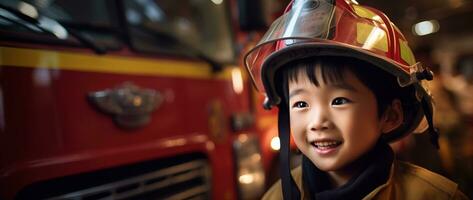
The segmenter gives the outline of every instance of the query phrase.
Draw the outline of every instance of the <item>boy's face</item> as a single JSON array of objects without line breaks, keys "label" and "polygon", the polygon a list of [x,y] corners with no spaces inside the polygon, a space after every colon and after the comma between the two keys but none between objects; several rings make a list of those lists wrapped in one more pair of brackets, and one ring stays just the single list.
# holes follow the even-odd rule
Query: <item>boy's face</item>
[{"label": "boy's face", "polygon": [[[306,74],[302,72],[298,74],[298,81],[289,81],[289,104],[291,128],[297,147],[320,169],[324,171],[336,171],[346,169],[350,164],[372,148],[380,137],[381,131],[380,121],[378,116],[376,99],[373,93],[349,70],[345,70],[344,75],[344,83],[332,83],[326,84],[320,81],[320,86],[318,87],[311,83]],[[322,79],[319,68],[316,74],[317,81]]]}]

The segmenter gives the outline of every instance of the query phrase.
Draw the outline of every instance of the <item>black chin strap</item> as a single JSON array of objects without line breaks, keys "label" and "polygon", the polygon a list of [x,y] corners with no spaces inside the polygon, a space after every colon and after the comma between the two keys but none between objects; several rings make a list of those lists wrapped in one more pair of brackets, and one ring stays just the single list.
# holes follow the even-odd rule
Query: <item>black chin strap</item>
[{"label": "black chin strap", "polygon": [[433,109],[428,102],[430,102],[426,99],[429,97],[423,97],[422,100],[422,104],[425,116],[429,126],[428,129],[430,136],[430,140],[436,149],[439,149],[439,141],[438,143],[439,134],[438,129],[435,128],[433,124]]},{"label": "black chin strap", "polygon": [[290,124],[289,117],[288,106],[283,103],[279,104],[278,121],[278,125],[280,142],[281,146],[280,152],[280,161],[281,171],[280,171],[282,187],[282,191],[284,200],[297,200],[301,199],[301,195],[299,190],[291,174],[290,163]]}]

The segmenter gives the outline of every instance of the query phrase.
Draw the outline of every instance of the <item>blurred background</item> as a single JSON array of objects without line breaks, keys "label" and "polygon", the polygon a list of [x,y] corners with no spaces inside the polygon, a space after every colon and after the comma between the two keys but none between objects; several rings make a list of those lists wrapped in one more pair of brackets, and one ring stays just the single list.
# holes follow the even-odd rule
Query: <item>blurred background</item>
[{"label": "blurred background", "polygon": [[[279,177],[279,139],[277,135],[277,114],[275,110],[267,111],[261,107],[264,97],[255,90],[243,65],[243,55],[257,43],[273,20],[282,13],[289,0],[0,0],[0,199],[258,199]],[[434,119],[440,131],[440,151],[433,148],[427,134],[412,135],[392,144],[398,158],[414,163],[441,174],[458,183],[464,193],[473,199],[473,97],[473,2],[469,0],[408,0],[389,1],[359,0],[358,3],[376,8],[386,13],[405,35],[418,61],[431,68],[436,75],[430,86],[436,108]],[[291,159],[292,167],[300,163],[299,152],[293,147]]]},{"label": "blurred background", "polygon": [[434,119],[441,133],[439,151],[434,150],[431,146],[427,135],[413,135],[392,145],[398,150],[398,157],[432,170],[445,176],[458,183],[463,192],[471,198],[473,197],[473,149],[471,145],[473,141],[473,35],[473,2],[468,0],[400,1],[393,2],[364,0],[358,2],[380,9],[386,13],[406,36],[417,60],[432,69],[436,75],[434,80],[430,85],[436,108]]}]

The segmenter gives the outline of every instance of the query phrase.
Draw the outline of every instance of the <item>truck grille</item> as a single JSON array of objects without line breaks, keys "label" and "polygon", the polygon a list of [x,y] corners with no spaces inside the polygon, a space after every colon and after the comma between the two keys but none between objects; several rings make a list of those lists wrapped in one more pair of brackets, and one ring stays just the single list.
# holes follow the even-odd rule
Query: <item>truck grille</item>
[{"label": "truck grille", "polygon": [[46,199],[53,200],[62,200],[66,199],[81,200],[113,200],[126,199],[130,200],[145,199],[210,199],[210,173],[209,166],[206,160],[201,159],[199,160],[193,160],[162,168],[155,170],[155,171],[131,177],[126,179],[108,183],[52,197]]}]

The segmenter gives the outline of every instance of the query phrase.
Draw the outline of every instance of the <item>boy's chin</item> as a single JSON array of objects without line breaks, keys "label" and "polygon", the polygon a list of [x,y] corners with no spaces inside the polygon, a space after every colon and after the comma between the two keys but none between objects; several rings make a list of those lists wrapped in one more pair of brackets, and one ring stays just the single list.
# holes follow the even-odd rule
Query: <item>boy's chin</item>
[{"label": "boy's chin", "polygon": [[313,160],[311,159],[312,162],[319,170],[327,172],[334,171],[338,171],[341,169],[343,169],[343,165],[340,163],[332,161],[322,160]]},{"label": "boy's chin", "polygon": [[334,165],[319,165],[321,166],[316,165],[318,169],[322,170],[320,171],[329,172],[338,171],[342,168],[341,167]]}]

